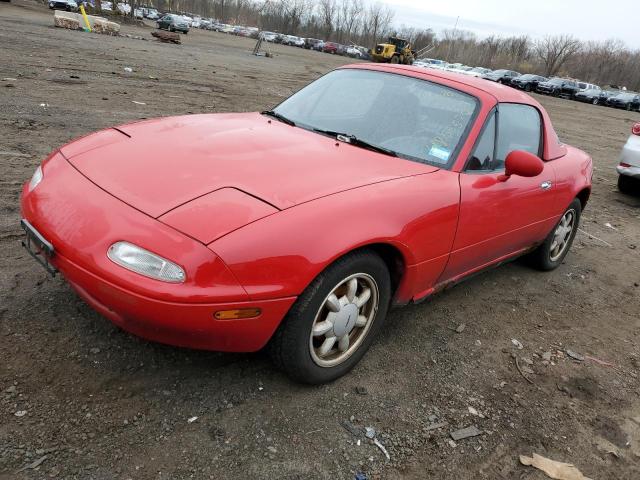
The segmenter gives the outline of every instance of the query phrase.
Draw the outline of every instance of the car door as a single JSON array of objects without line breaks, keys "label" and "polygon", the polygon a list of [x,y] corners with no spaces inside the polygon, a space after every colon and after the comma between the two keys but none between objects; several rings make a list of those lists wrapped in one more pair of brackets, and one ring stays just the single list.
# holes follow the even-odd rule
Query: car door
[{"label": "car door", "polygon": [[554,189],[555,175],[550,164],[545,163],[543,172],[536,177],[528,178],[513,175],[504,181],[504,162],[508,153],[515,150],[522,150],[539,155],[543,151],[542,138],[543,121],[539,111],[532,106],[520,104],[503,103],[498,106],[488,118],[464,169],[459,175],[461,195],[458,227],[449,261],[439,281],[453,280],[522,251],[544,239],[554,216],[555,193]]}]

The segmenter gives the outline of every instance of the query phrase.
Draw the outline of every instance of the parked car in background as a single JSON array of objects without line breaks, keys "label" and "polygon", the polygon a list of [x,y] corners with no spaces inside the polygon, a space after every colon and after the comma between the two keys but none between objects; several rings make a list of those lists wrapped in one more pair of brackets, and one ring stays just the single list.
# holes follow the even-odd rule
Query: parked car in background
[{"label": "parked car in background", "polygon": [[101,10],[106,11],[112,11],[113,9],[112,2],[108,1],[105,1],[101,2],[101,7],[100,5]]},{"label": "parked car in background", "polygon": [[131,13],[131,5],[123,2],[118,2],[116,8],[121,14],[126,15],[130,13]]},{"label": "parked car in background", "polygon": [[312,47],[312,49],[318,51],[322,52],[324,48],[325,42],[326,41],[320,40],[319,42],[315,43]]},{"label": "parked car in background", "polygon": [[293,45],[296,38],[295,36],[289,35],[284,35],[281,42],[284,45],[289,45],[289,46]]},{"label": "parked car in background", "polygon": [[434,68],[436,67],[443,68],[448,65],[445,61],[437,59],[427,58],[423,58],[419,59],[424,63],[429,65]]},{"label": "parked car in background", "polygon": [[48,4],[50,9],[58,10],[62,10],[74,12],[78,10],[78,6],[75,0],[50,0]]},{"label": "parked car in background", "polygon": [[515,71],[503,69],[499,69],[487,74],[483,75],[482,78],[491,81],[499,83],[506,85],[511,85],[512,79],[519,77],[521,74]]},{"label": "parked car in background", "polygon": [[305,43],[304,48],[309,49],[314,49],[314,46],[318,44],[322,40],[311,38],[305,38]]},{"label": "parked car in background", "polygon": [[142,9],[138,8],[135,8],[133,14],[135,19],[142,19],[144,18],[144,14]]},{"label": "parked car in background", "polygon": [[635,123],[632,128],[631,134],[623,148],[619,159],[619,163],[616,168],[619,175],[618,180],[618,187],[621,192],[626,193],[640,193],[640,123]]},{"label": "parked car in background", "polygon": [[158,12],[155,8],[142,8],[145,18],[152,20],[156,20],[161,17],[160,16]]},{"label": "parked car in background", "polygon": [[536,89],[537,93],[559,97],[565,97],[571,99],[578,93],[579,89],[576,81],[572,80],[555,77],[547,81],[539,83]]},{"label": "parked car in background", "polygon": [[325,42],[322,47],[322,51],[326,53],[336,54],[338,50],[338,44],[333,42]]},{"label": "parked car in background", "polygon": [[539,83],[548,81],[548,78],[541,76],[533,74],[525,74],[511,80],[511,86],[528,92],[535,91]]},{"label": "parked car in background", "polygon": [[347,47],[345,54],[350,57],[359,59],[362,57],[362,53],[360,49],[353,45],[351,45]]},{"label": "parked car in background", "polygon": [[469,75],[476,77],[482,77],[491,73],[492,71],[493,70],[487,68],[481,67],[475,67],[465,72]]},{"label": "parked car in background", "polygon": [[620,108],[625,109],[629,111],[634,110],[640,111],[640,95],[636,93],[632,92],[623,92],[613,96],[609,97],[607,100],[607,106],[615,108]]},{"label": "parked car in background", "polygon": [[[378,354],[389,354],[390,342],[402,349],[405,339],[390,332],[401,323],[383,326],[389,307],[418,302],[458,281],[525,254],[533,267],[547,272],[561,266],[570,250],[591,190],[592,160],[584,151],[560,143],[547,112],[533,98],[520,92],[459,75],[414,70],[410,67],[377,64],[338,69],[323,76],[265,112],[185,115],[136,122],[92,133],[53,150],[21,188],[20,207],[25,263],[33,257],[51,273],[57,271],[89,305],[123,329],[152,341],[208,350],[255,352],[266,346],[276,364],[297,381],[314,384],[335,381],[356,365],[381,332],[387,334]],[[71,344],[54,346],[64,357],[77,347]],[[69,289],[59,289],[56,294],[75,298]],[[410,362],[402,368],[423,368]]]},{"label": "parked car in background", "polygon": [[599,89],[590,89],[586,90],[580,91],[574,95],[574,99],[581,102],[586,103],[590,103],[594,105],[605,105],[609,97],[617,95],[618,92],[612,92]]},{"label": "parked car in background", "polygon": [[272,43],[276,41],[277,35],[275,32],[267,31],[262,31],[260,34],[263,40]]},{"label": "parked car in background", "polygon": [[164,29],[173,32],[178,31],[187,34],[189,31],[189,23],[182,16],[173,14],[166,14],[157,21],[157,27],[160,29]]},{"label": "parked car in background", "polygon": [[597,86],[597,85],[585,82],[579,81],[578,80],[577,84],[580,91],[593,90],[601,90],[601,87]]},{"label": "parked car in background", "polygon": [[336,54],[345,56],[348,47],[345,45],[341,44],[337,44],[337,47]]}]

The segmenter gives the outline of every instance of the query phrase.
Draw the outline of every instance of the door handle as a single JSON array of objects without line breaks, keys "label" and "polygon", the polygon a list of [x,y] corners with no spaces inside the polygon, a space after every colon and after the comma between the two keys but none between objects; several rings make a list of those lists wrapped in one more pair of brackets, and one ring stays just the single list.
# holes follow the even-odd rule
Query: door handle
[{"label": "door handle", "polygon": [[553,185],[551,181],[544,181],[540,184],[540,188],[544,190],[547,190],[551,188],[552,186]]}]

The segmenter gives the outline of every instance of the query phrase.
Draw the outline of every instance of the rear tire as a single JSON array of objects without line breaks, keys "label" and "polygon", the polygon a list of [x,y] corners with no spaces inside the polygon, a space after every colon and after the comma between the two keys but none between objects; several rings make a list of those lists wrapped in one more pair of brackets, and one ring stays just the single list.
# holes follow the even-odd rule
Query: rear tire
[{"label": "rear tire", "polygon": [[532,88],[531,85],[527,84],[525,86],[525,91],[527,92],[531,92]]},{"label": "rear tire", "polygon": [[578,229],[581,215],[581,203],[579,199],[575,198],[567,208],[558,222],[541,245],[528,255],[528,259],[531,265],[536,268],[543,271],[549,271],[558,267],[562,262],[570,249]]},{"label": "rear tire", "polygon": [[398,64],[400,61],[399,56],[395,55],[391,57],[390,63],[393,64]]},{"label": "rear tire", "polygon": [[626,175],[619,175],[617,184],[619,191],[625,194],[631,195],[640,192],[640,181],[634,178],[630,177]]},{"label": "rear tire", "polygon": [[[352,369],[364,355],[384,323],[390,302],[391,292],[390,276],[386,264],[375,252],[362,250],[348,254],[325,269],[306,289],[293,305],[269,343],[269,353],[275,364],[291,378],[301,383],[316,384],[330,382],[342,376]],[[344,345],[342,341],[345,335],[348,339]],[[327,308],[335,304],[338,308]],[[355,283],[357,288],[349,288]],[[321,351],[326,346],[329,350]]]}]

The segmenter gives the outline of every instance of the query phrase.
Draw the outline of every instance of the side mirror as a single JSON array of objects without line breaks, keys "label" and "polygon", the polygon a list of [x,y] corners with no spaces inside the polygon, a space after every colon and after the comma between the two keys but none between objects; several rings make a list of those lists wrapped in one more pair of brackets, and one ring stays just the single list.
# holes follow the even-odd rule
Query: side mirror
[{"label": "side mirror", "polygon": [[544,169],[544,162],[537,156],[528,152],[520,150],[514,150],[508,154],[505,160],[505,173],[500,178],[501,181],[506,181],[511,175],[515,175],[525,177],[534,177],[540,174]]}]

